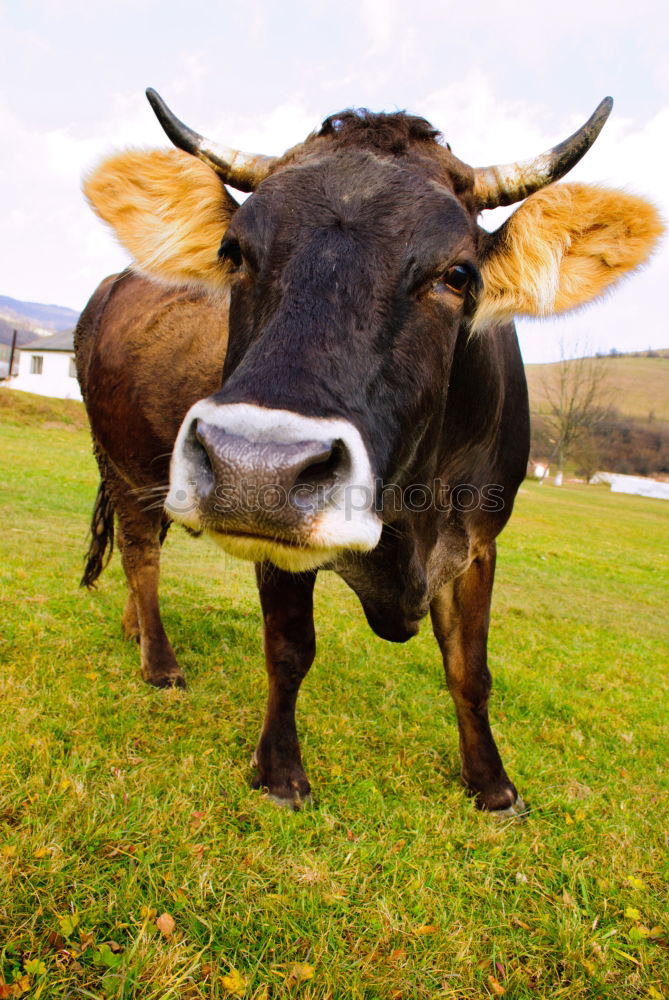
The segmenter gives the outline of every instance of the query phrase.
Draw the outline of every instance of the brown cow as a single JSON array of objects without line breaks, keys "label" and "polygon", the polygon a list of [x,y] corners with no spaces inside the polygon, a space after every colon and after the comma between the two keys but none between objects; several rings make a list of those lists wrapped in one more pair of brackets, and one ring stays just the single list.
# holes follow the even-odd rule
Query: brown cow
[{"label": "brown cow", "polygon": [[[81,318],[76,340],[78,368],[102,477],[84,583],[94,583],[112,537],[114,511],[129,594],[124,619],[125,634],[140,636],[143,677],[155,685],[182,685],[183,679],[160,619],[158,598],[159,546],[170,519],[212,536],[229,552],[255,561],[264,626],[270,700],[256,753],[256,784],[280,802],[297,805],[309,794],[295,727],[295,699],[315,653],[312,594],[318,568],[333,569],[357,592],[373,631],[391,641],[406,641],[429,611],[457,711],[464,783],[481,808],[506,813],[524,809],[490,734],[487,705],[491,685],[486,650],[496,537],[508,519],[528,455],[528,402],[512,315],[547,315],[582,305],[646,259],[662,228],[652,206],[629,194],[580,185],[553,185],[592,144],[611,108],[608,98],[576,135],[532,162],[474,170],[456,158],[425,120],[402,114],[343,113],[327,119],[318,132],[277,160],[213,146],[178,121],[152,91],[148,95],[169,137],[186,152],[128,152],[106,161],[85,185],[91,205],[114,229],[146,276],[130,272],[103,281]],[[479,210],[527,199],[496,232],[489,234],[476,224]],[[240,207],[223,184],[254,192]]]}]

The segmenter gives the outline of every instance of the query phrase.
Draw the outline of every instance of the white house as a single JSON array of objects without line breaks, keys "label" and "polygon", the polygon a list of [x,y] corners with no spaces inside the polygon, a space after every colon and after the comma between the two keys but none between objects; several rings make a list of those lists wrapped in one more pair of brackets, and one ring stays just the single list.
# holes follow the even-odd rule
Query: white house
[{"label": "white house", "polygon": [[73,340],[74,331],[63,331],[48,337],[39,338],[20,347],[18,374],[5,383],[6,387],[46,396],[67,399],[81,400],[82,397],[76,374]]}]

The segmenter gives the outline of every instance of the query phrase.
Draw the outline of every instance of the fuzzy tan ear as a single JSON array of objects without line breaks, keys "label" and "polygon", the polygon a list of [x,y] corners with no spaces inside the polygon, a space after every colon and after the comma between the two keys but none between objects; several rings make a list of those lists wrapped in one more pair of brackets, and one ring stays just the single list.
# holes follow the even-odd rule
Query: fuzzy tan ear
[{"label": "fuzzy tan ear", "polygon": [[515,315],[546,316],[570,310],[593,300],[625,275],[645,262],[662,234],[664,227],[654,206],[645,200],[625,192],[580,184],[556,184],[548,187],[528,198],[491,238],[489,249],[482,263],[483,289],[472,327],[479,330],[488,325],[507,321]]},{"label": "fuzzy tan ear", "polygon": [[218,250],[232,213],[237,206],[218,177],[210,168],[193,157],[178,150],[131,151],[118,154],[107,160],[84,181],[84,192],[94,211],[111,226],[120,242],[131,254],[139,270],[168,283],[191,284],[221,289],[227,285],[227,266],[218,260]]}]

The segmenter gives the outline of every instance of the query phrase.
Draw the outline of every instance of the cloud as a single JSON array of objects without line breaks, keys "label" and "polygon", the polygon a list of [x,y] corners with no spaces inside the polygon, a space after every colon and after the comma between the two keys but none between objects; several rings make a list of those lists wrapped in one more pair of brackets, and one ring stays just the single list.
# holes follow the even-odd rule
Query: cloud
[{"label": "cloud", "polygon": [[[109,149],[108,135],[88,136],[80,139],[63,128],[44,132],[29,129],[20,122],[4,100],[0,98],[0,132],[12,136],[12,142],[0,161],[0,182],[6,204],[13,207],[3,220],[2,249],[5,256],[3,267],[4,292],[20,298],[48,301],[80,308],[104,273],[124,265],[125,257],[111,243],[85,205],[79,190],[79,179],[85,170]],[[140,124],[126,119],[117,123],[117,135],[129,144],[141,134]]]},{"label": "cloud", "polygon": [[395,24],[397,17],[397,4],[391,0],[362,0],[359,10],[362,24],[368,35],[371,43],[371,47],[368,53],[368,57],[385,52],[395,37]]}]

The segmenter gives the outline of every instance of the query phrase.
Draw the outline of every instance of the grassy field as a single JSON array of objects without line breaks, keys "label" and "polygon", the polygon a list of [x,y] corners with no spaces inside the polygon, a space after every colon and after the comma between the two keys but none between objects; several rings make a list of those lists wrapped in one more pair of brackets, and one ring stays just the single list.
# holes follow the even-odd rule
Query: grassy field
[{"label": "grassy field", "polygon": [[532,810],[525,823],[499,822],[475,811],[458,784],[457,733],[430,628],[403,647],[373,637],[353,596],[337,578],[324,574],[317,588],[318,657],[300,695],[299,718],[305,761],[315,791],[314,805],[298,815],[278,810],[249,788],[251,755],[264,708],[265,682],[252,568],[174,529],[166,541],[162,592],[165,623],[190,683],[188,692],[150,690],[139,678],[137,648],[119,637],[124,588],[117,557],[93,594],[77,589],[96,477],[80,409],[0,391],[1,594],[0,747],[0,997],[190,1000],[235,996],[258,1000],[280,997],[415,1000],[438,998],[669,998],[667,698],[668,505],[585,487],[525,486],[510,527],[502,537],[491,636],[494,729],[509,771]]},{"label": "grassy field", "polygon": [[[606,376],[606,384],[611,403],[624,416],[629,416],[646,421],[651,413],[656,421],[669,421],[669,351],[660,351],[656,357],[631,356],[609,357],[603,359]],[[532,412],[542,412],[546,409],[545,396],[545,386],[551,382],[555,365],[547,364],[533,364],[525,366],[530,394]]]}]

